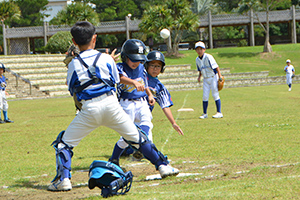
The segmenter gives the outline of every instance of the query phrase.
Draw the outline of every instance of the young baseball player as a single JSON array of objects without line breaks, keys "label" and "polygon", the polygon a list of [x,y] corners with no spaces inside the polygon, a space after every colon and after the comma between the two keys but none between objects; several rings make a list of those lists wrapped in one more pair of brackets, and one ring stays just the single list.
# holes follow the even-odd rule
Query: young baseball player
[{"label": "young baseball player", "polygon": [[115,94],[115,84],[119,83],[120,79],[116,65],[112,57],[107,54],[102,54],[98,51],[94,50],[97,36],[95,33],[95,28],[89,21],[76,22],[71,29],[72,38],[73,43],[79,46],[80,54],[71,61],[68,66],[67,79],[68,89],[71,95],[76,95],[77,100],[81,103],[81,110],[75,117],[66,130],[61,132],[52,144],[56,152],[56,169],[57,173],[51,184],[47,189],[51,191],[67,191],[73,189],[70,181],[71,175],[71,159],[73,155],[73,148],[77,146],[81,140],[96,128],[102,126],[106,126],[118,132],[122,137],[124,142],[121,147],[126,147],[129,143],[143,153],[144,157],[151,161],[159,171],[162,177],[178,174],[178,170],[169,166],[166,158],[155,147],[155,145],[145,138],[141,137],[140,133],[133,122],[129,118],[120,105]]},{"label": "young baseball player", "polygon": [[197,69],[199,72],[198,81],[199,83],[202,75],[203,77],[203,114],[198,118],[203,119],[208,118],[207,111],[209,96],[210,91],[212,91],[212,95],[216,105],[217,110],[216,114],[211,117],[216,118],[223,118],[223,114],[221,112],[221,101],[219,96],[218,85],[218,78],[221,82],[223,78],[221,74],[219,67],[212,55],[205,53],[206,48],[204,43],[200,41],[195,44],[195,51],[197,52],[198,56],[196,59],[196,63]]},{"label": "young baseball player", "polygon": [[[143,42],[139,40],[135,39],[128,39],[123,45],[121,51],[121,55],[122,63],[117,64],[120,76],[119,94],[120,104],[133,122],[140,127],[150,141],[152,141],[152,135],[151,130],[153,126],[152,121],[152,115],[148,105],[148,103],[153,107],[155,100],[148,86],[145,68],[143,64],[147,59],[145,54],[146,48]],[[118,164],[120,156],[124,150],[128,145],[122,137],[116,144],[112,155],[110,161]],[[168,171],[166,174],[171,175],[175,175],[179,173],[179,170],[168,165],[166,169]],[[163,170],[158,169],[162,177],[166,176]],[[147,155],[144,154],[144,157],[147,158]],[[148,101],[147,103],[147,95],[148,97]]]},{"label": "young baseball player", "polygon": [[[6,98],[7,97],[5,96],[9,94],[6,92],[6,87],[7,85],[5,75],[4,77],[5,68],[4,64],[0,63],[0,123],[12,123],[15,121],[11,121],[8,117],[8,113],[7,115],[8,109],[8,103]],[[1,119],[1,109],[4,117],[4,120]]]},{"label": "young baseball player", "polygon": [[[157,103],[159,104],[165,115],[168,119],[172,125],[175,130],[181,135],[185,135],[181,129],[177,124],[175,121],[170,108],[173,104],[170,93],[169,92],[165,86],[159,81],[158,76],[159,74],[164,72],[165,68],[165,60],[164,56],[161,52],[157,51],[150,51],[147,56],[147,60],[145,64],[145,68],[147,72],[147,76],[148,86],[150,89]],[[149,106],[151,111],[153,110],[154,106],[150,105]]]},{"label": "young baseball player", "polygon": [[289,88],[288,91],[291,91],[292,87],[292,79],[294,75],[295,77],[295,70],[293,65],[291,65],[291,60],[287,59],[286,62],[287,65],[284,68],[285,73],[286,71],[286,82]]}]

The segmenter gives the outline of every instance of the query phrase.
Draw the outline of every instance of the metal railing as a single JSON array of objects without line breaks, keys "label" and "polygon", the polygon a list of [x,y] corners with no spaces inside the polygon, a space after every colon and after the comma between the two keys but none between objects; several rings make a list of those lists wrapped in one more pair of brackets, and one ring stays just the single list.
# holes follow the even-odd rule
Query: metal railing
[{"label": "metal railing", "polygon": [[9,72],[16,77],[16,88],[20,87],[19,86],[19,79],[20,79],[26,83],[29,84],[29,94],[32,95],[32,86],[31,81],[23,77],[19,74],[14,72],[8,68],[6,68],[6,71]]}]

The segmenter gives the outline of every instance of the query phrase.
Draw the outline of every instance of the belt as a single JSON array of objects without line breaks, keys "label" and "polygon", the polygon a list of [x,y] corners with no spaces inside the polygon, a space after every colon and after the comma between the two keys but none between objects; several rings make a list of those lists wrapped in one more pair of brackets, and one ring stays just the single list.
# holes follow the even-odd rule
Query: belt
[{"label": "belt", "polygon": [[216,76],[212,76],[208,77],[204,77],[204,79],[211,78],[215,77]]},{"label": "belt", "polygon": [[105,98],[114,94],[114,92],[113,91],[109,91],[109,92],[103,94],[97,97],[91,99],[83,100],[81,101],[91,101],[92,100],[99,101]]},{"label": "belt", "polygon": [[141,98],[130,99],[126,99],[122,98],[123,101],[145,101],[146,99],[146,97],[139,97]]}]

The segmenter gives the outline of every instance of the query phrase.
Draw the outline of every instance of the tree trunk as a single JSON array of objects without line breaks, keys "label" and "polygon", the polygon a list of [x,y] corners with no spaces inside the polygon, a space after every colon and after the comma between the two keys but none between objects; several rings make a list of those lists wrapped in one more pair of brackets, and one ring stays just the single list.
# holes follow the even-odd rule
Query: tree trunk
[{"label": "tree trunk", "polygon": [[264,44],[264,48],[263,52],[268,52],[268,53],[272,52],[272,47],[269,41],[269,38],[267,41],[267,37]]},{"label": "tree trunk", "polygon": [[266,3],[266,35],[265,39],[264,48],[263,52],[270,52],[268,53],[272,52],[272,48],[270,43],[269,40],[270,42],[269,29],[269,1],[267,0]]},{"label": "tree trunk", "polygon": [[167,51],[168,55],[171,55],[172,50],[172,46],[171,35],[170,35],[167,40]]}]

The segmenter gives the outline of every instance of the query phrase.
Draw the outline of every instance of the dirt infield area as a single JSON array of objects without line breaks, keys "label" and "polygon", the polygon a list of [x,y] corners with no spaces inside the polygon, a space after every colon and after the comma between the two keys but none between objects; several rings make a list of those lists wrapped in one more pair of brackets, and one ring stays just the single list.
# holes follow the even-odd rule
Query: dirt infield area
[{"label": "dirt infield area", "polygon": [[[72,173],[72,179],[71,179],[73,190],[66,192],[55,192],[47,191],[47,188],[50,183],[52,177],[48,177],[46,174],[40,177],[28,177],[24,178],[24,181],[17,182],[14,186],[8,188],[4,186],[0,189],[0,199],[11,200],[34,200],[32,199],[45,200],[59,199],[68,200],[81,199],[93,196],[100,196],[101,200],[101,190],[98,188],[91,190],[88,187],[88,170],[84,170],[80,171],[76,171]],[[126,170],[130,170],[134,175],[134,177],[145,176],[158,173],[155,169],[151,164],[142,162],[142,163],[135,165],[130,166],[126,166]],[[134,181],[132,187],[134,189]]]}]

